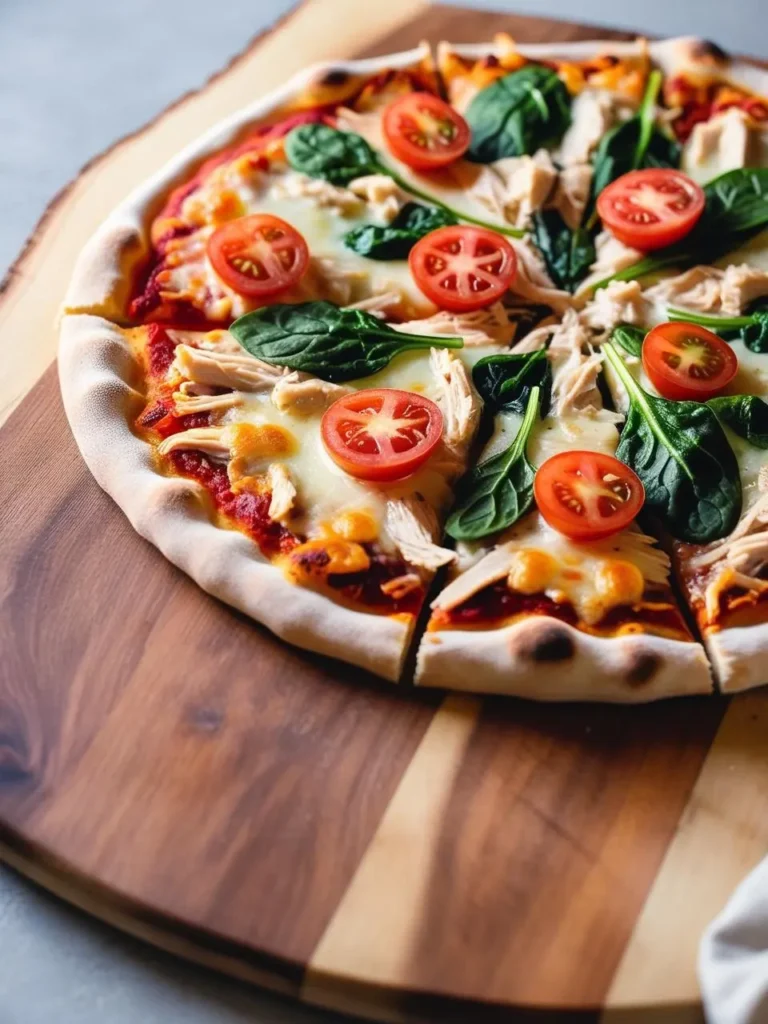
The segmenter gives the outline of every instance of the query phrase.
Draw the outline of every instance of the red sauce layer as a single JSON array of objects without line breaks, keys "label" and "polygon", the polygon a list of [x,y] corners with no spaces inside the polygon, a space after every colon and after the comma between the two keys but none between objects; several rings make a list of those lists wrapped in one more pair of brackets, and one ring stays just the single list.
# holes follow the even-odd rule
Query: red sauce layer
[{"label": "red sauce layer", "polygon": [[364,545],[370,559],[370,566],[365,572],[328,577],[328,584],[354,604],[362,604],[371,610],[390,614],[405,613],[414,615],[418,615],[426,595],[426,590],[423,585],[396,601],[381,590],[381,584],[411,572],[406,563],[399,559],[379,551],[372,545]]},{"label": "red sauce layer", "polygon": [[439,611],[433,616],[431,628],[497,628],[505,622],[518,616],[540,615],[556,618],[580,629],[600,634],[613,635],[623,627],[635,625],[650,633],[657,632],[662,635],[677,634],[688,641],[691,637],[681,613],[672,603],[658,600],[659,608],[648,607],[618,606],[609,610],[596,626],[584,627],[571,603],[557,603],[543,593],[526,595],[511,591],[503,581],[491,585],[478,592],[461,605],[448,611]]}]

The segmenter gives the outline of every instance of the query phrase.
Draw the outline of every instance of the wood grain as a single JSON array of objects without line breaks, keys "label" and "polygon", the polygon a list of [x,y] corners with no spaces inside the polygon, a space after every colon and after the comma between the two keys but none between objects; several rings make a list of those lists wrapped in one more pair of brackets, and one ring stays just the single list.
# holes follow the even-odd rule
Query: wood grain
[{"label": "wood grain", "polygon": [[[700,929],[738,879],[768,846],[768,767],[764,739],[765,694],[725,701],[686,700],[641,708],[536,706],[520,702],[399,693],[347,667],[295,652],[201,592],[142,541],[86,473],[65,423],[51,369],[2,429],[5,457],[0,493],[0,849],[18,868],[104,918],[188,957],[317,1002],[388,1020],[490,1020],[549,1019],[551,1009],[571,1008],[573,1019],[594,1020],[604,1005],[622,1020],[674,1005],[674,1020],[699,1018],[693,963]],[[212,123],[315,59],[393,52],[430,39],[482,40],[503,29],[523,42],[627,35],[563,23],[395,0],[370,8],[351,0],[308,0],[218,77],[91,165],[51,210],[11,278],[0,301],[0,422],[40,376],[54,351],[53,321],[75,253],[102,217],[134,185]]]}]

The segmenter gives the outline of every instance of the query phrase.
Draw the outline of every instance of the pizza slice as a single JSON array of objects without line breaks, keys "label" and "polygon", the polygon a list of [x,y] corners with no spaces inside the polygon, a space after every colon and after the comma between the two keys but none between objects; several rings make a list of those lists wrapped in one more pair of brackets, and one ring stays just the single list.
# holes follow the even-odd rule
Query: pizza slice
[{"label": "pizza slice", "polygon": [[553,700],[643,701],[677,693],[709,692],[711,685],[707,660],[678,609],[670,584],[670,559],[633,520],[642,507],[642,490],[615,456],[622,416],[604,407],[598,383],[602,361],[576,311],[569,311],[559,324],[538,328],[505,357],[493,357],[475,365],[475,382],[487,398],[486,409],[496,409],[492,434],[476,467],[465,479],[447,529],[457,540],[458,561],[451,580],[432,602],[432,616],[419,648],[416,681],[420,685],[446,685]]}]

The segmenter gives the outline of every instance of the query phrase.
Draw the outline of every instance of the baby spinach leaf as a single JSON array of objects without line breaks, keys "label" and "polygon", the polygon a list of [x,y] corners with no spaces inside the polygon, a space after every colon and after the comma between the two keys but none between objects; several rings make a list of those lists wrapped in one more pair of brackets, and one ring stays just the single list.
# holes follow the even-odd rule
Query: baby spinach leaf
[{"label": "baby spinach leaf", "polygon": [[629,409],[615,455],[636,472],[645,487],[647,508],[659,517],[674,537],[695,544],[703,544],[726,536],[735,526],[741,511],[742,500],[740,479],[737,461],[714,411],[705,404],[691,401],[672,401],[650,395],[637,383],[612,343],[608,342],[602,348],[629,395]]},{"label": "baby spinach leaf", "polygon": [[698,263],[710,263],[736,249],[768,225],[768,168],[741,168],[725,173],[704,186],[706,204],[702,215],[693,231],[680,242],[665,249],[661,249],[598,283],[594,287],[599,289],[613,280],[634,280],[670,266],[683,267]]},{"label": "baby spinach leaf", "polygon": [[285,150],[288,161],[294,169],[315,178],[321,178],[337,185],[344,186],[356,177],[382,172],[380,161],[375,151],[362,136],[352,132],[343,132],[322,123],[312,123],[296,127],[285,138]]},{"label": "baby spinach leaf", "polygon": [[396,331],[369,313],[359,310],[340,308],[329,302],[317,301],[297,304],[276,304],[246,314],[235,321],[229,329],[238,342],[252,355],[271,364],[309,373],[325,380],[337,383],[366,377],[383,370],[396,355],[409,350],[437,347],[463,348],[462,338],[425,337]]},{"label": "baby spinach leaf", "polygon": [[539,148],[560,138],[570,123],[570,97],[567,89],[554,70],[537,64],[530,64],[498,79],[478,93],[470,103],[465,115],[472,132],[472,140],[467,155],[470,159],[480,163],[490,163],[504,157],[532,154]]},{"label": "baby spinach leaf", "polygon": [[744,316],[730,318],[700,314],[689,310],[669,308],[667,312],[670,320],[695,324],[713,331],[729,341],[740,338],[748,349],[759,354],[768,353],[768,308],[763,308],[767,303],[763,300],[759,300],[751,306],[753,311]]},{"label": "baby spinach leaf", "polygon": [[593,159],[594,171],[586,218],[591,227],[596,219],[594,208],[598,196],[605,187],[622,175],[633,170],[652,167],[679,167],[681,148],[674,140],[655,126],[656,100],[661,83],[661,73],[655,70],[649,77],[641,107],[636,115],[616,125],[604,135],[599,144]]},{"label": "baby spinach leaf", "polygon": [[639,358],[642,353],[642,346],[646,332],[641,328],[627,324],[619,324],[613,331],[611,335],[611,340],[615,342],[629,354]]},{"label": "baby spinach leaf", "polygon": [[755,395],[738,395],[736,396],[722,396],[711,399],[706,403],[715,413],[719,420],[739,436],[755,447],[768,450],[768,403]]},{"label": "baby spinach leaf", "polygon": [[358,177],[373,174],[384,174],[390,177],[401,189],[453,218],[452,223],[463,221],[481,226],[511,237],[523,237],[525,230],[501,224],[495,224],[454,209],[402,177],[382,159],[363,137],[353,132],[346,132],[318,122],[295,127],[286,137],[285,145],[286,156],[292,168],[311,177],[323,179],[337,186],[345,186]]},{"label": "baby spinach leaf", "polygon": [[474,366],[472,372],[473,382],[487,409],[494,414],[500,411],[524,414],[532,388],[540,388],[540,411],[542,416],[546,416],[550,404],[552,379],[551,366],[545,348],[528,353],[515,354],[511,353],[494,354],[480,359]]},{"label": "baby spinach leaf", "polygon": [[435,207],[427,207],[417,203],[408,203],[399,212],[389,225],[364,225],[354,228],[344,236],[344,244],[360,255],[371,259],[382,260],[405,259],[416,242],[425,235],[438,228],[458,223],[457,218],[446,210]]},{"label": "baby spinach leaf", "polygon": [[533,239],[543,258],[550,276],[556,287],[573,292],[579,283],[587,274],[591,265],[596,259],[595,247],[590,233],[584,228],[570,229],[559,212],[553,208],[535,213],[533,219]]},{"label": "baby spinach leaf", "polygon": [[540,390],[535,386],[530,392],[524,417],[514,440],[509,447],[472,469],[459,483],[457,503],[446,524],[446,533],[456,540],[475,540],[508,528],[530,508],[533,501],[533,485],[535,472],[526,455],[526,447],[532,428],[538,417]]}]

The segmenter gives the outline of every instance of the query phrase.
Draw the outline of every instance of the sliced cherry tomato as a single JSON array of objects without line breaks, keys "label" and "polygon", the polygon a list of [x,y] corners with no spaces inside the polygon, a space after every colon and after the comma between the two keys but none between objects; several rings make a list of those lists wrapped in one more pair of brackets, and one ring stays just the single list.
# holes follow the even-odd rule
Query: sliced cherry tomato
[{"label": "sliced cherry tomato", "polygon": [[426,171],[444,167],[461,157],[469,147],[471,136],[469,126],[462,116],[447,103],[438,97],[428,93],[413,92],[395,101],[385,110],[383,118],[383,131],[388,146],[393,155],[413,169]]},{"label": "sliced cherry tomato", "polygon": [[396,389],[365,389],[342,397],[332,404],[324,414],[321,425],[323,443],[332,459],[347,473],[359,479],[383,482],[400,479],[413,473],[423,464],[438,444],[442,436],[443,420],[439,407],[432,401],[420,395]]},{"label": "sliced cherry tomato", "polygon": [[516,276],[517,262],[514,250],[504,237],[491,230],[467,225],[440,228],[428,234],[418,241],[409,253],[409,267],[418,287],[428,298],[445,310],[460,312],[475,310],[496,302],[507,290]]},{"label": "sliced cherry tomato", "polygon": [[673,244],[690,232],[703,212],[705,197],[701,187],[685,175],[673,169],[653,168],[633,171],[619,177],[601,192],[597,200],[597,212],[606,227],[622,242],[641,251],[650,251]]},{"label": "sliced cherry tomato", "polygon": [[645,338],[642,348],[642,363],[646,374],[660,395],[667,399],[705,401],[722,391],[738,372],[738,360],[731,346],[703,327],[685,322],[667,322],[654,327]]},{"label": "sliced cherry tomato", "polygon": [[631,523],[642,507],[645,495],[643,484],[634,472],[622,462],[610,455],[588,451],[564,451],[546,460],[539,468],[534,479],[534,496],[538,507],[546,522],[557,531],[574,540],[585,542],[602,539],[622,530]]},{"label": "sliced cherry tomato", "polygon": [[303,236],[287,222],[271,214],[254,214],[227,222],[216,230],[210,237],[207,244],[207,254],[214,269],[223,282],[242,295],[253,298],[269,298],[297,284],[305,272],[309,262],[309,251]]}]

